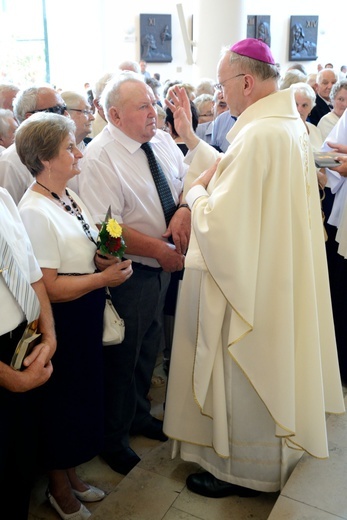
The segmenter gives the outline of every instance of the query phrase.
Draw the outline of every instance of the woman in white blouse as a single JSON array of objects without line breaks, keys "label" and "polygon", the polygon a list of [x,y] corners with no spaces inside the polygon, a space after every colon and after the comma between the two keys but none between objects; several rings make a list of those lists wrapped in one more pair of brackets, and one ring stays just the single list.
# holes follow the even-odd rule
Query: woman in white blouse
[{"label": "woman in white blouse", "polygon": [[64,116],[48,113],[37,113],[22,123],[16,135],[16,147],[20,158],[32,174],[35,180],[20,201],[19,210],[43,274],[43,279],[52,305],[57,337],[57,349],[53,361],[53,375],[44,389],[44,407],[42,411],[41,438],[42,463],[49,476],[48,498],[52,506],[62,518],[86,519],[92,514],[80,501],[89,502],[100,500],[106,495],[103,491],[82,481],[76,473],[75,467],[91,459],[101,451],[103,439],[103,368],[102,347],[103,315],[105,304],[105,286],[116,286],[126,281],[132,274],[131,261],[119,262],[116,258],[100,259],[97,254],[96,242],[98,231],[94,225],[86,207],[74,192],[66,189],[67,182],[80,172],[79,160],[83,156],[76,146],[74,121]]},{"label": "woman in white blouse", "polygon": [[322,117],[318,123],[317,127],[320,131],[324,142],[325,140],[333,128],[337,123],[347,107],[347,80],[343,80],[339,82],[334,84],[331,90],[330,97],[333,104],[333,109],[327,114]]}]

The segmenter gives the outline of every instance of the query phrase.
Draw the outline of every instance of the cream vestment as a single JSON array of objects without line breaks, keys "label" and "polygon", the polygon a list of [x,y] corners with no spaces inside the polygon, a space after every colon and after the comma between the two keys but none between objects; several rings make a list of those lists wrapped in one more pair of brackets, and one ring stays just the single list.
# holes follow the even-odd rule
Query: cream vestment
[{"label": "cream vestment", "polygon": [[[179,453],[184,460],[196,462],[220,479],[262,491],[276,491],[282,488],[303,450],[319,458],[328,457],[325,412],[343,413],[344,407],[335,343],[320,205],[315,167],[307,133],[296,109],[294,98],[290,90],[283,90],[262,99],[243,112],[227,136],[231,143],[206,191],[200,186],[192,188],[186,196],[192,208],[192,236],[186,260],[186,267],[178,303],[164,423],[164,432],[174,440],[173,455]],[[213,163],[219,154],[202,140],[195,151],[187,177],[188,184]]]}]

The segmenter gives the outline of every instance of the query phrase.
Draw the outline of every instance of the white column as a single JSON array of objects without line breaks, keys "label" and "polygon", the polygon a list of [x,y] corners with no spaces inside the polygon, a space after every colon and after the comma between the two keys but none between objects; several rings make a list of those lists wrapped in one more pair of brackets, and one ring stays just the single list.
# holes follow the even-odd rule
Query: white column
[{"label": "white column", "polygon": [[216,71],[222,48],[231,45],[240,40],[246,38],[247,30],[247,20],[245,0],[199,0],[197,3],[197,14],[193,16],[193,39],[196,43],[196,47],[193,50],[195,66],[194,75],[196,79],[204,77],[208,77],[216,79]]}]

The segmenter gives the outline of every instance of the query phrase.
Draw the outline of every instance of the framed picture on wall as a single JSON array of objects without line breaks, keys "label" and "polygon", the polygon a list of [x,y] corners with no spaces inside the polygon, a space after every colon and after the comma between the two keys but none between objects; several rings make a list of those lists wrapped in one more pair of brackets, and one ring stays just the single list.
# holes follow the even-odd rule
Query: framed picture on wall
[{"label": "framed picture on wall", "polygon": [[256,38],[261,40],[265,43],[270,47],[271,45],[270,20],[270,16],[266,15],[249,15],[247,18],[247,38]]},{"label": "framed picture on wall", "polygon": [[171,15],[157,14],[140,14],[140,59],[149,62],[172,62],[171,43],[172,38],[171,31]]},{"label": "framed picture on wall", "polygon": [[318,23],[318,16],[291,16],[290,21],[289,59],[289,61],[300,61],[317,60],[317,45]]}]

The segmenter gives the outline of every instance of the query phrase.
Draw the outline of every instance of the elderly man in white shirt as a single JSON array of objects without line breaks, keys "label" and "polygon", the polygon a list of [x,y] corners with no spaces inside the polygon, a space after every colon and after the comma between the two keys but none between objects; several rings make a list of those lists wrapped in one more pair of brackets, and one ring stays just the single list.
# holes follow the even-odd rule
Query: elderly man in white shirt
[{"label": "elderly man in white shirt", "polygon": [[[156,100],[152,90],[137,73],[123,72],[106,87],[101,100],[108,122],[107,126],[87,147],[80,178],[80,195],[92,213],[95,223],[100,224],[105,216],[107,209],[111,205],[113,217],[121,223],[127,248],[124,255],[133,262],[133,278],[125,283],[123,288],[111,289],[114,302],[126,325],[125,341],[119,346],[104,348],[106,388],[105,392],[106,418],[105,450],[101,455],[115,471],[126,474],[141,460],[129,446],[129,434],[139,434],[162,441],[168,440],[162,431],[162,422],[150,415],[150,403],[147,397],[156,360],[161,343],[163,307],[171,272],[183,270],[190,232],[190,211],[185,204],[180,205],[186,168],[183,155],[168,133],[157,129]],[[165,219],[162,206],[146,155],[140,145],[149,142],[165,176],[171,194],[173,207],[177,210],[169,222]]]}]

